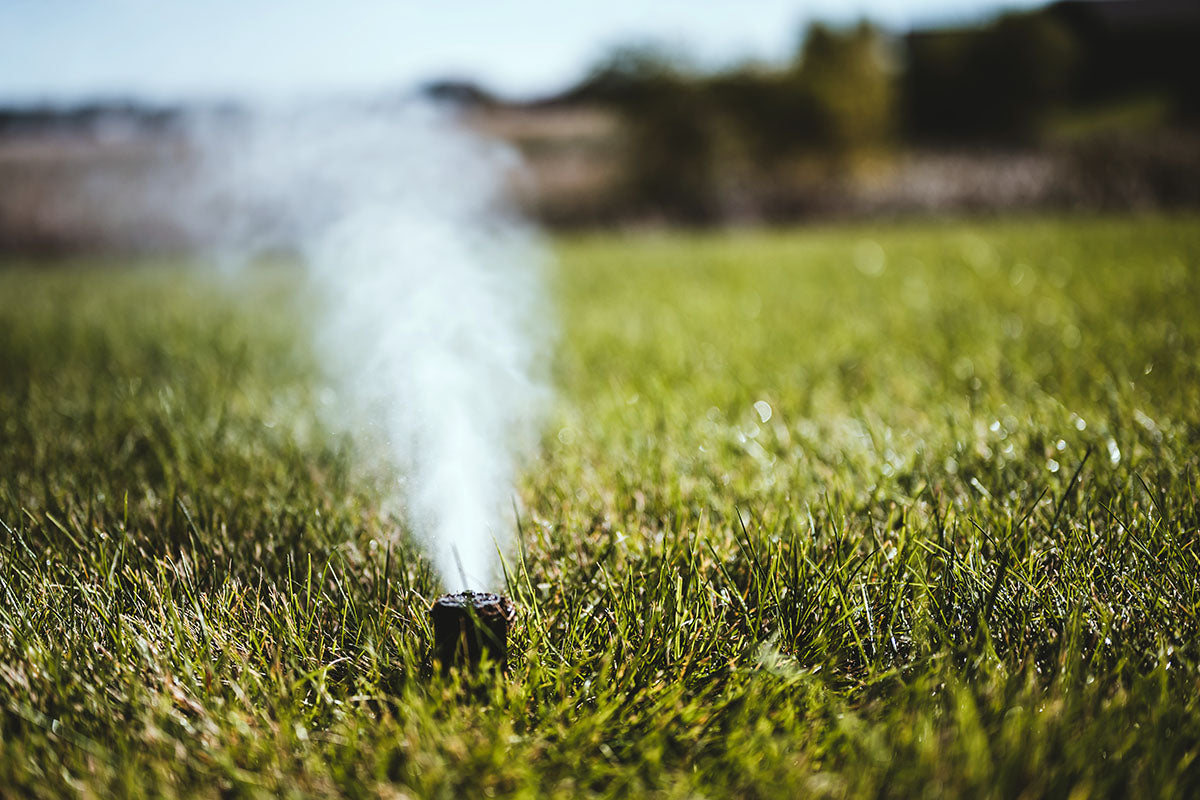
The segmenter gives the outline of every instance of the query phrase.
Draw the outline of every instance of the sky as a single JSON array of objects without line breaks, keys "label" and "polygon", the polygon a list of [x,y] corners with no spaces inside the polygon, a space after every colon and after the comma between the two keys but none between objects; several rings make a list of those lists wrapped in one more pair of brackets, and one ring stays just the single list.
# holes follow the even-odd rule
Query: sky
[{"label": "sky", "polygon": [[848,23],[865,16],[896,30],[985,19],[1003,9],[1041,5],[1040,0],[635,0],[446,0],[419,3],[409,0],[16,0],[0,0],[0,103],[72,103],[103,97],[157,101],[286,99],[303,96],[404,90],[433,79],[467,79],[510,98],[532,98],[568,87],[617,44],[656,42],[684,52],[702,66],[720,66],[746,60],[783,61],[794,53],[803,25],[812,20]]}]

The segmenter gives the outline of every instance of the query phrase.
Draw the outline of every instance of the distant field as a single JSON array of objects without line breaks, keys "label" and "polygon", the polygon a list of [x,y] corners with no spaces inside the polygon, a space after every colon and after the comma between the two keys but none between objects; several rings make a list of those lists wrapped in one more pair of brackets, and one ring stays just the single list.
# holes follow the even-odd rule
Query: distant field
[{"label": "distant field", "polygon": [[236,282],[175,263],[12,263],[0,271],[0,795],[344,795],[402,797],[1197,796],[1200,776],[1200,217],[1148,217],[836,227],[784,232],[612,235],[560,240],[551,274],[560,334],[553,372],[560,394],[539,455],[521,480],[522,535],[509,592],[523,609],[509,682],[494,686],[486,702],[456,703],[457,688],[421,677],[430,641],[424,610],[439,589],[426,562],[379,505],[377,485],[317,423],[318,383],[297,327],[307,302],[287,266],[260,267]]}]

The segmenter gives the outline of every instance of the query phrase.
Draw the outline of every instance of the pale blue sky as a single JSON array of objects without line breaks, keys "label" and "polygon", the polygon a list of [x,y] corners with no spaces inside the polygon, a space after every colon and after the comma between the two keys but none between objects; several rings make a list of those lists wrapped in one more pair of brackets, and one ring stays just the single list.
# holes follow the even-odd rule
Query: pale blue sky
[{"label": "pale blue sky", "polygon": [[446,0],[420,3],[401,0],[0,0],[0,102],[70,102],[94,96],[129,96],[167,101],[182,98],[249,98],[402,89],[435,77],[470,78],[509,96],[529,96],[564,88],[616,43],[652,40],[682,48],[702,63],[716,65],[749,58],[780,60],[793,51],[801,26],[808,20],[850,21],[865,15],[900,31],[914,25],[982,19],[1001,9],[1041,4],[1036,0],[814,0],[597,0]]}]

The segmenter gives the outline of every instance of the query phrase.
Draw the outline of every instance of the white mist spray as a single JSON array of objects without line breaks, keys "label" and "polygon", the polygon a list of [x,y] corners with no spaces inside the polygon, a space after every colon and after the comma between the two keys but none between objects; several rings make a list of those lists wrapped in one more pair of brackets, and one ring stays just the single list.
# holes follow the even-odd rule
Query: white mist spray
[{"label": "white mist spray", "polygon": [[509,151],[468,134],[439,110],[409,105],[384,111],[342,106],[208,120],[192,127],[199,147],[198,183],[206,188],[203,218],[221,217],[218,240],[235,255],[283,247],[303,259],[319,300],[319,315],[313,322],[317,352],[337,393],[328,422],[351,431],[366,449],[384,453],[410,525],[427,546],[448,587],[487,588],[498,578],[498,553],[507,550],[512,535],[515,470],[523,450],[532,442],[546,393],[540,375],[545,337],[545,307],[539,277],[542,255],[532,235],[503,208],[505,173],[515,164]]}]

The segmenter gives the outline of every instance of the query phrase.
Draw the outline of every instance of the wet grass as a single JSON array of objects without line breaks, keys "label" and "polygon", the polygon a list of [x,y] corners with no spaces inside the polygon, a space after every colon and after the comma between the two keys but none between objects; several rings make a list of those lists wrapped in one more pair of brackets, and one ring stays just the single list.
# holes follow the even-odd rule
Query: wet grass
[{"label": "wet grass", "polygon": [[553,277],[562,332],[555,369],[560,401],[520,488],[522,528],[508,591],[523,608],[509,678],[467,703],[459,686],[424,677],[430,634],[424,612],[441,587],[344,443],[321,433],[314,366],[296,334],[303,308],[286,267],[261,268],[233,285],[179,265],[11,264],[0,276],[0,795],[33,795],[663,796],[1193,796],[1200,787],[1200,223],[1190,217],[829,228],[794,232],[590,237],[560,241]]}]

